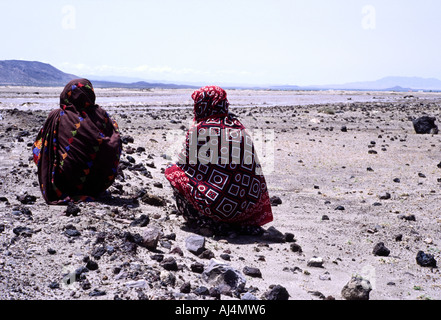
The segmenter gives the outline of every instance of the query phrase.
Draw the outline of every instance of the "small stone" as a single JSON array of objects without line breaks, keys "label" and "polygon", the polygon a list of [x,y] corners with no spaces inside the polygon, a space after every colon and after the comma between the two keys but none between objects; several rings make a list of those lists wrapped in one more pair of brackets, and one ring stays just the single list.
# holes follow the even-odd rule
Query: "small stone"
[{"label": "small stone", "polygon": [[196,255],[200,255],[204,250],[205,252],[205,238],[202,236],[196,235],[191,236],[187,237],[186,242],[186,249],[192,253]]},{"label": "small stone", "polygon": [[77,216],[80,211],[81,213],[81,209],[76,205],[72,202],[69,202],[68,204],[65,212],[66,216]]},{"label": "small stone", "polygon": [[276,206],[282,204],[282,201],[280,197],[276,196],[272,196],[270,199],[271,206]]},{"label": "small stone", "polygon": [[159,228],[155,227],[148,227],[147,229],[143,231],[142,236],[142,240],[140,244],[142,246],[150,250],[156,250],[158,243],[159,239],[161,236],[162,232]]},{"label": "small stone", "polygon": [[345,207],[340,205],[336,207],[335,210],[340,210],[341,211],[345,210]]},{"label": "small stone", "polygon": [[395,236],[395,241],[400,242],[398,241],[402,241],[403,235],[401,234],[399,234]]},{"label": "small stone", "polygon": [[215,257],[214,253],[211,250],[207,249],[205,250],[199,255],[198,256],[199,258],[204,259],[211,259]]},{"label": "small stone", "polygon": [[373,250],[373,254],[376,256],[389,256],[390,252],[391,251],[387,248],[385,246],[383,242],[380,242],[376,244]]},{"label": "small stone", "polygon": [[185,284],[184,282],[180,288],[180,292],[183,293],[190,293],[191,291],[191,283],[189,282],[185,282]]},{"label": "small stone", "polygon": [[423,251],[419,251],[417,254],[416,258],[417,264],[423,267],[430,267],[435,268],[437,267],[437,263],[433,255],[424,253]]},{"label": "small stone", "polygon": [[288,300],[290,296],[286,288],[280,285],[275,285],[277,286],[272,286],[272,288],[268,291],[264,293],[264,298],[267,300]]},{"label": "small stone", "polygon": [[258,300],[258,298],[256,296],[249,292],[244,293],[241,297],[241,300]]},{"label": "small stone", "polygon": [[272,226],[271,226],[263,233],[262,238],[264,240],[280,243],[284,243],[286,240],[285,235],[274,227]]},{"label": "small stone", "polygon": [[190,268],[191,268],[192,271],[196,273],[201,273],[199,274],[203,273],[204,269],[204,265],[202,263],[196,262],[192,264]]},{"label": "small stone", "polygon": [[57,289],[60,288],[60,284],[59,283],[54,281],[55,282],[51,282],[49,285],[49,288],[53,289]]},{"label": "small stone", "polygon": [[95,288],[94,290],[89,293],[89,296],[93,297],[97,296],[101,296],[106,295],[106,292]]},{"label": "small stone", "polygon": [[402,214],[398,215],[398,218],[408,221],[416,221],[416,218],[414,214],[409,214],[403,215],[405,214]]},{"label": "small stone", "polygon": [[33,233],[33,230],[27,227],[24,227],[20,226],[13,229],[13,233],[18,236],[29,237],[31,237]]},{"label": "small stone", "polygon": [[262,276],[261,272],[258,268],[246,266],[243,268],[243,272],[244,274],[254,278],[262,278]]},{"label": "small stone", "polygon": [[166,200],[158,196],[147,193],[141,197],[141,200],[145,203],[154,206],[165,206],[166,204]]},{"label": "small stone", "polygon": [[144,227],[148,225],[150,221],[149,216],[144,214],[134,220],[130,223],[130,226]]},{"label": "small stone", "polygon": [[205,296],[210,295],[210,293],[209,289],[204,286],[201,286],[197,288],[193,291],[196,295],[203,296],[201,295]]},{"label": "small stone", "polygon": [[386,193],[379,195],[379,199],[383,200],[387,200],[391,198],[391,197],[390,193],[386,192]]},{"label": "small stone", "polygon": [[23,204],[34,204],[36,201],[36,196],[25,194],[17,196],[17,200],[21,202]]},{"label": "small stone", "polygon": [[97,263],[95,261],[91,260],[89,260],[86,265],[86,268],[89,270],[93,271],[98,269],[99,268]]},{"label": "small stone", "polygon": [[291,251],[299,253],[302,253],[302,249],[301,246],[296,243],[292,243],[290,246]]},{"label": "small stone", "polygon": [[294,242],[295,240],[295,235],[292,233],[286,232],[285,235],[285,242]]},{"label": "small stone", "polygon": [[342,131],[340,132],[347,132],[348,131],[346,126],[342,126],[340,130]]},{"label": "small stone", "polygon": [[321,257],[313,257],[307,262],[307,266],[311,267],[315,267],[322,268],[323,266],[324,261],[323,260]]},{"label": "small stone", "polygon": [[220,255],[220,259],[221,257],[222,259],[227,261],[231,261],[231,256],[229,254],[225,253],[224,253]]},{"label": "small stone", "polygon": [[350,280],[343,288],[341,293],[343,298],[347,300],[369,300],[369,295],[372,288],[370,281],[358,275],[354,275]]},{"label": "small stone", "polygon": [[50,248],[49,249],[48,247],[47,252],[52,255],[56,254],[56,251],[54,249]]},{"label": "small stone", "polygon": [[328,215],[323,215],[321,220],[326,221],[326,220],[330,220]]},{"label": "small stone", "polygon": [[398,183],[400,183],[400,179],[399,178],[395,178],[394,177],[393,182]]},{"label": "small stone", "polygon": [[175,259],[172,257],[167,257],[169,258],[165,258],[160,264],[165,270],[172,271],[177,271],[178,269],[177,263]]}]

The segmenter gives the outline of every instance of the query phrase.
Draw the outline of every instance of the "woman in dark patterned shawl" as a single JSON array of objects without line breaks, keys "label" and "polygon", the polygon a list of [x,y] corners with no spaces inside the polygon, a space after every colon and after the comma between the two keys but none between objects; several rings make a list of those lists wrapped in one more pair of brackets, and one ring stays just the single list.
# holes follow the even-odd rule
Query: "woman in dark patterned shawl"
[{"label": "woman in dark patterned shawl", "polygon": [[194,124],[189,130],[184,148],[178,157],[178,162],[166,169],[165,175],[173,188],[176,197],[178,209],[183,215],[189,226],[195,229],[206,229],[214,233],[223,233],[221,229],[256,234],[263,232],[261,226],[272,221],[273,217],[266,182],[251,139],[241,122],[229,112],[229,104],[224,90],[216,86],[207,86],[193,92],[192,96],[194,103]]},{"label": "woman in dark patterned shawl", "polygon": [[40,131],[33,146],[33,156],[38,168],[38,179],[43,197],[48,204],[65,204],[69,202],[92,201],[107,189],[113,182],[116,176],[121,152],[122,144],[117,124],[109,116],[105,110],[95,104],[95,94],[91,83],[86,79],[75,79],[66,85],[60,96],[60,108],[52,111],[49,115],[43,127]]}]

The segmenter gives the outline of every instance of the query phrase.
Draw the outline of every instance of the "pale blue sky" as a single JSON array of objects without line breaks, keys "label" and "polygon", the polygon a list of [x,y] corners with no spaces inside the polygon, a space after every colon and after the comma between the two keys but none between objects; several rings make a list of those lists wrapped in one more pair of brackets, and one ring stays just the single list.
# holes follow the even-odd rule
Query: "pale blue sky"
[{"label": "pale blue sky", "polygon": [[302,85],[343,83],[355,81],[374,80],[387,76],[412,76],[441,78],[441,1],[437,0],[307,0],[242,0],[226,1],[194,0],[126,0],[122,1],[74,0],[10,1],[0,0],[0,18],[1,40],[0,60],[12,59],[35,60],[49,63],[60,69],[80,76],[109,75],[182,82],[194,82],[214,84],[232,83],[255,84],[281,84]]}]

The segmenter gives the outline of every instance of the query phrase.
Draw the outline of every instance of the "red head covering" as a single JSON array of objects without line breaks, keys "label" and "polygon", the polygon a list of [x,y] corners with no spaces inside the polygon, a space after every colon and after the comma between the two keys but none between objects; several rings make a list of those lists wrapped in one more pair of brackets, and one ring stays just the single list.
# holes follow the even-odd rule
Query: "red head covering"
[{"label": "red head covering", "polygon": [[194,101],[194,113],[196,121],[200,121],[208,117],[213,116],[224,116],[228,114],[229,103],[227,99],[227,95],[225,91],[221,88],[217,86],[205,86],[193,92],[192,97]]}]

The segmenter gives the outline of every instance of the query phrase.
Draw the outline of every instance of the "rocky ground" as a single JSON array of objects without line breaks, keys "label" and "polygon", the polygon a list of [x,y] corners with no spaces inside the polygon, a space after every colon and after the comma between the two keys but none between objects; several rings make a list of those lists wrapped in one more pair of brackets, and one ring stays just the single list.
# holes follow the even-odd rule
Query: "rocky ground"
[{"label": "rocky ground", "polygon": [[[192,117],[190,108],[153,109],[148,107],[113,107],[108,110],[117,121],[124,137],[124,148],[121,165],[122,173],[106,195],[96,202],[79,204],[75,207],[45,205],[38,187],[35,165],[31,161],[31,144],[49,112],[1,108],[0,114],[0,299],[134,299],[166,300],[177,299],[229,299],[289,299],[294,300],[351,299],[361,295],[372,300],[441,299],[440,249],[441,245],[441,175],[440,136],[436,134],[416,134],[411,120],[424,115],[439,116],[441,106],[441,96],[398,94],[390,101],[351,102],[294,106],[250,106],[233,109],[261,146],[260,152],[273,205],[274,221],[266,226],[267,232],[262,238],[232,234],[227,237],[201,237],[185,228],[182,217],[177,213],[170,186],[162,173],[179,148]],[[363,289],[346,288],[351,279]],[[269,92],[264,101],[272,101]]]}]

